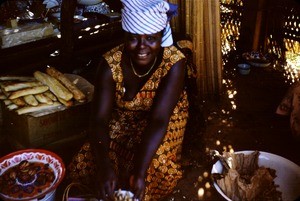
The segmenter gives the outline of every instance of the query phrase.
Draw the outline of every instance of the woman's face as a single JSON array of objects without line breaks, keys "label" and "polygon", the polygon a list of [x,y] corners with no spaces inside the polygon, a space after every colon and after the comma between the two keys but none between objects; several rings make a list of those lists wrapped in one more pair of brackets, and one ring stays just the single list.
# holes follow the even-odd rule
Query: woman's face
[{"label": "woman's face", "polygon": [[152,65],[155,58],[159,53],[161,49],[162,33],[163,32],[157,32],[159,33],[151,34],[142,34],[144,35],[136,34],[126,33],[125,38],[125,47],[133,63],[138,66],[147,66]]}]

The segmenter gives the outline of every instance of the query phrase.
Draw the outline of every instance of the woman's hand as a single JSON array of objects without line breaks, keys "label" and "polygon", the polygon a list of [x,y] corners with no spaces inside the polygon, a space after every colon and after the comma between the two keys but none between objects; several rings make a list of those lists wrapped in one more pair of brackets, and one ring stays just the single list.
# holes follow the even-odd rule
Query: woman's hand
[{"label": "woman's hand", "polygon": [[100,199],[107,200],[114,200],[114,192],[116,187],[117,179],[116,175],[112,168],[108,168],[105,170],[104,171],[102,167],[100,171],[97,171],[96,180],[96,190]]},{"label": "woman's hand", "polygon": [[95,87],[94,92],[91,111],[92,111],[90,124],[89,135],[90,142],[93,153],[97,167],[97,173],[95,177],[95,185],[99,198],[106,200],[112,200],[114,191],[115,191],[117,181],[117,177],[112,166],[112,164],[108,154],[109,150],[109,145],[110,141],[109,134],[109,123],[113,109],[113,106],[115,102],[114,98],[115,92],[115,84],[113,78],[111,69],[108,64],[103,57],[97,69],[97,74],[93,83]]},{"label": "woman's hand", "polygon": [[145,178],[143,176],[139,176],[133,175],[130,178],[130,188],[132,192],[134,195],[134,199],[143,200],[144,195],[145,191]]}]

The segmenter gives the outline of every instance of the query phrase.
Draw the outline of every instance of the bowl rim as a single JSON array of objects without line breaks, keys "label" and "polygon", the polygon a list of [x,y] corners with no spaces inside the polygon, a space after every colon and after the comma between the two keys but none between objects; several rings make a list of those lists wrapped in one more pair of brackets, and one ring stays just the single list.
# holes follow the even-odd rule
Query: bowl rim
[{"label": "bowl rim", "polygon": [[[265,158],[268,157],[277,157],[286,162],[288,162],[294,167],[292,168],[296,168],[300,170],[300,166],[292,161],[279,155],[268,152],[262,151],[258,151],[259,153],[259,157]],[[213,180],[213,185],[217,191],[222,197],[228,201],[232,201],[223,191],[219,186],[215,180]],[[234,153],[238,154],[240,153],[244,153],[242,154],[248,155],[258,150],[243,150],[241,151],[235,151]],[[220,161],[221,160],[217,160],[213,165],[211,169],[211,174],[216,173],[217,173],[215,166],[218,164],[222,165]],[[262,156],[263,155],[265,156]]]},{"label": "bowl rim", "polygon": [[260,63],[249,60],[248,62],[251,66],[258,67],[266,67],[270,66],[271,62],[267,61],[269,62],[264,63]]},{"label": "bowl rim", "polygon": [[95,5],[100,3],[104,1],[102,0],[77,0],[77,2],[78,4],[87,6],[91,5]]},{"label": "bowl rim", "polygon": [[[61,157],[59,156],[55,153],[51,151],[44,149],[22,149],[24,150],[20,150],[12,152],[0,158],[0,163],[4,162],[6,160],[10,159],[15,156],[24,154],[25,153],[42,153],[55,158],[61,165],[61,177],[59,178],[57,178],[56,182],[46,190],[43,192],[35,196],[28,198],[21,199],[17,199],[6,196],[3,195],[5,194],[0,193],[0,197],[2,197],[2,198],[14,201],[27,201],[41,197],[42,197],[51,192],[55,190],[62,181],[64,178],[66,171],[65,165]],[[5,171],[0,173],[1,176]]]},{"label": "bowl rim", "polygon": [[[247,63],[240,63],[236,66],[238,66],[238,68],[248,70],[246,69],[250,69],[251,65]],[[243,65],[243,66],[242,67],[242,65]]]}]

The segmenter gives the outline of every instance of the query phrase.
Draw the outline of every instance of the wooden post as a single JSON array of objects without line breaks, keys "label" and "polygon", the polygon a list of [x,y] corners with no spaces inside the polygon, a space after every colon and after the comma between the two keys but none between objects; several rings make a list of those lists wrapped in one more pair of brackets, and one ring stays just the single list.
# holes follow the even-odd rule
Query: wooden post
[{"label": "wooden post", "polygon": [[243,10],[241,18],[241,22],[240,37],[238,41],[237,42],[237,49],[241,51],[242,53],[244,52],[248,52],[252,51],[253,43],[254,32],[255,28],[256,14],[256,8],[259,0],[253,0],[249,1],[244,1]]},{"label": "wooden post", "polygon": [[266,0],[260,0],[258,3],[258,9],[257,9],[255,25],[254,32],[253,43],[252,50],[257,51],[263,50],[261,46],[263,45],[264,41],[261,40],[264,39],[265,34],[264,30],[261,29],[263,28],[262,26],[264,23],[265,15],[265,10]]},{"label": "wooden post", "polygon": [[[244,6],[242,14],[241,23],[240,38],[238,42],[237,40],[237,48],[241,53],[246,52],[255,51],[259,51],[260,49],[260,45],[263,44],[263,40],[265,36],[265,29],[261,29],[264,28],[266,11],[266,4],[267,0],[252,0],[250,1],[244,1]],[[271,2],[274,3],[274,1]]]},{"label": "wooden post", "polygon": [[60,51],[61,61],[61,67],[63,68],[64,72],[72,72],[72,68],[73,66],[71,60],[72,62],[72,58],[74,47],[74,35],[73,31],[74,19],[73,19],[77,2],[78,1],[72,0],[64,0],[62,1],[61,10],[61,47]]}]

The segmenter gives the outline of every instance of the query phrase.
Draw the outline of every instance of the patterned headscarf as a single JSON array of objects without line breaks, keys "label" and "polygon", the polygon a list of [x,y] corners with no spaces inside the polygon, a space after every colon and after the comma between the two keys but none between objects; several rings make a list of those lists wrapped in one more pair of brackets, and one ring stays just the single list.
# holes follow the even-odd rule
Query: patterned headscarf
[{"label": "patterned headscarf", "polygon": [[171,4],[163,0],[120,0],[123,4],[122,15],[122,28],[126,31],[135,34],[153,34],[164,30],[163,34],[161,47],[166,47],[172,45],[173,41],[171,29],[169,22],[172,16],[176,15],[177,7],[175,4]]}]

